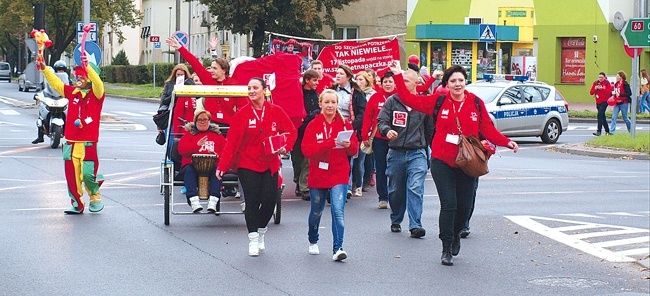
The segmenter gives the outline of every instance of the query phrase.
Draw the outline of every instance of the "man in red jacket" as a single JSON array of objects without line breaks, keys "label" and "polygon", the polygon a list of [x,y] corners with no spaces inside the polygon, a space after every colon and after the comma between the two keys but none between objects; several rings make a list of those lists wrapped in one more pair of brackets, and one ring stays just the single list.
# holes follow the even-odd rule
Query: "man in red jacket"
[{"label": "man in red jacket", "polygon": [[610,134],[609,126],[607,122],[605,113],[608,106],[607,101],[612,95],[612,87],[609,81],[608,81],[604,72],[600,72],[596,81],[594,81],[590,90],[590,95],[593,95],[595,99],[598,112],[597,117],[598,122],[597,125],[597,132],[592,134],[596,136],[600,136],[603,126],[605,130],[606,134]]}]

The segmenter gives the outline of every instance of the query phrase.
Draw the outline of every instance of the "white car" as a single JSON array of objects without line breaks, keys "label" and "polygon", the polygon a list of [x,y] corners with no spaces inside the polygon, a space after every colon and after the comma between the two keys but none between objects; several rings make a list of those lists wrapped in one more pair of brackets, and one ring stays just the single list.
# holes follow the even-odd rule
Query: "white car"
[{"label": "white car", "polygon": [[526,137],[533,136],[540,137],[544,143],[556,143],[563,131],[567,130],[569,124],[568,111],[568,103],[556,88],[545,83],[528,81],[528,76],[485,74],[483,79],[466,86],[467,91],[474,93],[485,102],[486,108],[495,126],[505,135],[509,137]]},{"label": "white car", "polygon": [[30,81],[31,80],[27,79],[26,74],[25,75],[24,73],[19,76],[18,81],[18,87],[19,91],[22,91],[27,92],[31,89],[39,90],[39,85]]}]

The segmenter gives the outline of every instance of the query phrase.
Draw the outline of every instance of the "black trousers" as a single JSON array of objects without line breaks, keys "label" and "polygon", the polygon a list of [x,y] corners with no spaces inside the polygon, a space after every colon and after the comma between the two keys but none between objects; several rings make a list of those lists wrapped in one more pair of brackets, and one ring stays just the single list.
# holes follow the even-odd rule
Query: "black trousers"
[{"label": "black trousers", "polygon": [[602,103],[596,105],[597,109],[597,133],[601,133],[603,126],[604,128],[606,133],[609,133],[609,126],[607,122],[606,116],[606,112],[608,105],[606,101]]},{"label": "black trousers", "polygon": [[475,189],[478,178],[471,177],[467,175],[458,168],[452,168],[442,161],[434,158],[431,158],[431,171],[439,197],[440,203],[439,226],[439,238],[444,242],[451,242],[456,234],[464,227],[471,214],[475,198]]},{"label": "black trousers", "polygon": [[246,205],[245,210],[245,217],[247,228],[249,233],[258,231],[258,228],[262,228],[266,227],[272,216],[275,208],[278,192],[278,173],[271,175],[270,171],[266,171],[261,173],[246,169],[240,168],[237,171],[243,192],[246,198],[245,201]]}]

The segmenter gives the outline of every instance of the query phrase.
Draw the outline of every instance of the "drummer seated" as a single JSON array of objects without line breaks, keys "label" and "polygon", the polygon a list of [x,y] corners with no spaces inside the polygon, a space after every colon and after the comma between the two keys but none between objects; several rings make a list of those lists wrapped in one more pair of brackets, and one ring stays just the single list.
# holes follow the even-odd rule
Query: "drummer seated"
[{"label": "drummer seated", "polygon": [[[185,133],[181,138],[178,145],[178,152],[182,156],[181,165],[185,171],[184,176],[184,181],[188,203],[192,208],[193,212],[198,212],[203,210],[198,195],[198,174],[196,169],[192,163],[192,154],[214,154],[218,157],[226,144],[225,138],[220,134],[218,125],[211,123],[211,114],[207,111],[203,110],[196,113],[194,117],[194,121],[185,125]],[[210,169],[209,178],[209,198],[207,208],[208,212],[216,212],[216,207],[219,200],[220,194],[221,181],[215,176],[216,165]]]}]

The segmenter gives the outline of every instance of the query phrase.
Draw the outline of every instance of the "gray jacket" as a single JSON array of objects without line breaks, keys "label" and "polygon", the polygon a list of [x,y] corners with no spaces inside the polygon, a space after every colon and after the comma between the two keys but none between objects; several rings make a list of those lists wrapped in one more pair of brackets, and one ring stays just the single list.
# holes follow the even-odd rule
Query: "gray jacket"
[{"label": "gray jacket", "polygon": [[398,134],[397,138],[389,141],[389,147],[393,149],[404,150],[413,150],[427,147],[431,142],[434,130],[433,119],[431,116],[414,110],[409,111],[405,105],[401,102],[395,93],[387,99],[382,108],[378,118],[378,130],[384,137],[391,130],[395,130]]}]

